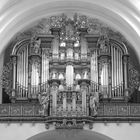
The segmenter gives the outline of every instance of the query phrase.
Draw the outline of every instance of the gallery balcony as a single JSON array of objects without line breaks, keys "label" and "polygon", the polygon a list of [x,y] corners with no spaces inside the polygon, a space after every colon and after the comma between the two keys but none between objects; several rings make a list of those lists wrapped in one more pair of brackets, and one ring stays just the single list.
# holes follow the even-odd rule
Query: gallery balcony
[{"label": "gallery balcony", "polygon": [[[98,110],[98,113],[96,117],[74,117],[72,118],[84,120],[86,123],[86,121],[95,122],[101,122],[108,123],[106,122],[116,121],[117,123],[122,122],[135,122],[140,121],[140,104],[132,103],[100,103]],[[62,118],[66,118],[65,116],[60,117],[54,116],[56,117],[46,116],[42,116],[40,112],[41,107],[39,104],[31,103],[16,103],[14,104],[1,104],[0,107],[0,121],[2,122],[6,121],[7,122],[13,121],[15,122],[19,121],[21,122],[25,121],[40,122],[56,120],[57,118],[57,121],[61,120]],[[68,118],[70,117],[66,117]]]}]

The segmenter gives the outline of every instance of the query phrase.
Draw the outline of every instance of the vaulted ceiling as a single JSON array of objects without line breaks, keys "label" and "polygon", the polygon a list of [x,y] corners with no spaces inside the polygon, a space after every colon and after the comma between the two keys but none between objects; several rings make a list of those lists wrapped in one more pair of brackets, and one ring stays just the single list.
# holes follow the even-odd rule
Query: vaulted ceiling
[{"label": "vaulted ceiling", "polygon": [[75,130],[77,129],[73,130],[75,129],[71,130],[63,130],[59,129],[61,130],[54,130],[41,133],[34,136],[26,140],[67,140],[65,139],[70,140],[114,140],[104,135],[99,133],[86,130],[77,130],[79,129]]},{"label": "vaulted ceiling", "polygon": [[44,17],[47,17],[61,13],[66,13],[67,15],[73,13],[79,13],[95,18],[97,18],[103,21],[112,27],[116,29],[121,32],[132,45],[133,49],[136,53],[140,61],[140,45],[139,47],[140,41],[140,8],[140,4],[139,0],[124,0],[126,1],[118,0],[84,0],[30,0],[1,0],[0,11],[0,40],[1,44],[0,48],[0,52],[2,52],[10,40],[16,33],[20,31],[28,28],[34,24],[37,20],[39,20]]}]

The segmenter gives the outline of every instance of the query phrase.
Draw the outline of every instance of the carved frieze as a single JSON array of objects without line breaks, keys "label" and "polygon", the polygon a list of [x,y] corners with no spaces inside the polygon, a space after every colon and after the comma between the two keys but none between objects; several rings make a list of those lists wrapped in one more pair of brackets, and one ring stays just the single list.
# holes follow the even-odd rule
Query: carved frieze
[{"label": "carved frieze", "polygon": [[9,105],[2,105],[1,103],[0,108],[0,116],[10,116],[10,110]]},{"label": "carved frieze", "polygon": [[[98,109],[98,113],[96,119],[101,121],[113,119],[116,120],[118,119],[120,122],[120,119],[125,120],[127,121],[129,117],[129,120],[135,121],[135,118],[140,116],[140,105],[138,104],[113,103],[105,103],[103,104],[101,103]],[[23,106],[23,104],[14,104],[16,105],[7,104],[3,105],[2,103],[0,106],[0,120],[3,120],[8,118],[12,121],[13,119],[13,121],[18,118],[18,120],[22,120],[23,118],[26,120],[31,120],[38,121],[39,117],[40,119],[42,118],[40,112],[41,106],[38,104],[26,104],[26,102]],[[77,106],[76,109],[76,115],[74,115],[74,116],[82,118],[82,110],[81,112],[80,106]],[[63,114],[62,109],[58,104],[57,114],[60,118],[63,117],[64,117]],[[95,121],[95,118],[91,118],[85,117],[83,116],[85,120]],[[69,115],[69,117],[74,117],[71,115]],[[48,120],[47,117],[46,119]],[[4,117],[6,118],[3,118]]]},{"label": "carved frieze", "polygon": [[10,109],[10,112],[11,116],[21,116],[21,110],[22,112],[21,106],[16,105],[12,105]]},{"label": "carved frieze", "polygon": [[130,106],[130,114],[133,116],[140,116],[140,106],[137,104]]},{"label": "carved frieze", "polygon": [[128,116],[129,112],[129,106],[127,105],[118,105],[118,110],[117,108],[118,112],[118,116]]},{"label": "carved frieze", "polygon": [[23,105],[22,108],[22,113],[26,116],[33,116],[34,114],[34,106],[27,105]]},{"label": "carved frieze", "polygon": [[[117,111],[115,110],[117,110],[117,106],[115,105],[104,105],[104,115],[107,116],[116,116],[117,115]],[[100,109],[99,108],[99,110],[100,110]]]}]

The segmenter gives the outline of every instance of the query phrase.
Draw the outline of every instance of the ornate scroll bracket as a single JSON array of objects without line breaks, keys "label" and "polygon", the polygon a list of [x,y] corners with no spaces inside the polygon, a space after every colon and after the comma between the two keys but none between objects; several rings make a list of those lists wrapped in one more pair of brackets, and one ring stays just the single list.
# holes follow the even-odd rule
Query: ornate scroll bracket
[{"label": "ornate scroll bracket", "polygon": [[[79,122],[75,119],[69,119],[71,120],[65,119],[62,120],[58,122],[55,122],[55,128],[58,129],[83,129],[84,125],[84,122]],[[49,123],[47,123],[45,125],[47,130],[48,128],[49,130]]]},{"label": "ornate scroll bracket", "polygon": [[63,119],[63,121],[58,123],[57,122],[55,126],[57,130],[58,129],[82,129],[83,127],[83,123],[78,123],[76,120],[76,119],[71,120]]}]

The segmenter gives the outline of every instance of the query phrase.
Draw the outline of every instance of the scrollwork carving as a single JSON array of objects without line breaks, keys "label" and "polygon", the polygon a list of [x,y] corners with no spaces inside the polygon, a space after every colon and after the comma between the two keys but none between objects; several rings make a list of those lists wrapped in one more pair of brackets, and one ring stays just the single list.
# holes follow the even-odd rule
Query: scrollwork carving
[{"label": "scrollwork carving", "polygon": [[[62,30],[61,35],[63,39],[63,34],[65,29],[64,26],[69,23],[77,30],[78,28],[85,28],[89,29],[87,30],[89,34],[104,34],[105,31],[107,33],[109,37],[119,40],[124,41],[122,42],[126,41],[127,42],[121,34],[113,29],[109,28],[108,25],[107,25],[98,19],[96,18],[91,18],[84,15],[81,15],[77,13],[75,13],[72,18],[68,19],[70,18],[68,17],[64,14],[53,16],[52,16],[49,18],[44,18],[39,21],[38,20],[38,24],[24,32],[20,33],[16,36],[16,41],[18,41],[24,38],[35,36],[39,34],[51,34],[50,28],[61,28]],[[74,34],[76,39],[79,35],[78,31],[76,31]]]},{"label": "scrollwork carving", "polygon": [[128,71],[129,79],[128,78],[129,87],[131,94],[132,94],[134,90],[139,88],[140,84],[140,75],[138,71],[129,63],[128,67]]},{"label": "scrollwork carving", "polygon": [[11,59],[8,63],[7,62],[5,66],[4,64],[3,71],[1,77],[1,84],[7,94],[11,96],[12,88],[12,75],[13,63],[12,65],[13,61]]}]

